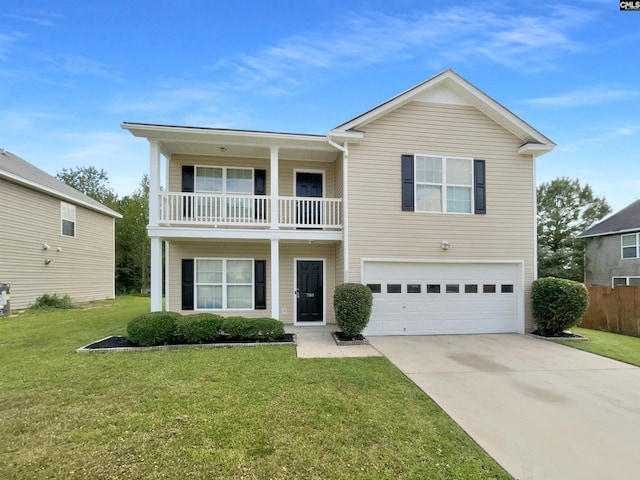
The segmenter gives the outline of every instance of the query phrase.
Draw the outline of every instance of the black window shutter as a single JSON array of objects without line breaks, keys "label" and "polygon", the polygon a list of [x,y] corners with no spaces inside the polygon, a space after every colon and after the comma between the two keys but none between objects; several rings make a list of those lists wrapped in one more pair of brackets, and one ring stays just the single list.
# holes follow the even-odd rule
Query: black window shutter
[{"label": "black window shutter", "polygon": [[474,192],[475,214],[486,214],[486,183],[485,164],[485,160],[474,160]]},{"label": "black window shutter", "polygon": [[194,192],[194,180],[195,174],[193,165],[182,165],[182,192]]},{"label": "black window shutter", "polygon": [[402,192],[402,211],[414,211],[414,155],[403,155],[401,157]]},{"label": "black window shutter", "polygon": [[182,310],[194,310],[194,259],[182,259]]},{"label": "black window shutter", "polygon": [[[254,195],[266,195],[266,170],[260,169],[255,169],[254,172]],[[255,199],[255,219],[262,220],[267,218],[266,213],[266,207],[267,203],[261,199]]]},{"label": "black window shutter", "polygon": [[255,271],[254,280],[254,307],[256,310],[261,309],[261,310],[266,309],[266,260],[254,260],[254,267]]}]

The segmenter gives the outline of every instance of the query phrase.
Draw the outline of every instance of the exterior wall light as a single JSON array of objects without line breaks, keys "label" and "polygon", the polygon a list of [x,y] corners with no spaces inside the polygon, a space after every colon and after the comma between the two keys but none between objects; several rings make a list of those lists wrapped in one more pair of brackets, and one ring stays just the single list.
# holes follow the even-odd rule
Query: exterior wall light
[{"label": "exterior wall light", "polygon": [[441,247],[443,250],[447,250],[451,248],[451,246],[450,242],[445,240],[441,242]]}]

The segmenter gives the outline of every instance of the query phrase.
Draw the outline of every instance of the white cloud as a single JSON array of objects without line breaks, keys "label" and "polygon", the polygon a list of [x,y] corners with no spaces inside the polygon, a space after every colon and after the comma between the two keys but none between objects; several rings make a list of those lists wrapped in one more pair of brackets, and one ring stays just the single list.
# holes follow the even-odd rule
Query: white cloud
[{"label": "white cloud", "polygon": [[520,103],[534,105],[564,107],[590,106],[610,103],[614,101],[623,101],[632,98],[640,97],[640,89],[634,88],[621,88],[601,86],[590,88],[577,90],[565,93],[561,95],[524,100]]},{"label": "white cloud", "polygon": [[374,13],[358,16],[345,22],[342,17],[334,32],[311,32],[305,36],[296,35],[264,48],[259,53],[224,59],[209,69],[217,71],[231,70],[237,78],[244,78],[244,85],[251,86],[273,80],[294,84],[296,80],[321,71],[389,61],[392,57],[413,58],[419,61],[424,58],[436,59],[445,66],[453,60],[466,62],[489,61],[511,68],[520,69],[526,67],[528,71],[553,68],[559,55],[566,51],[574,51],[584,47],[570,36],[570,32],[593,19],[591,11],[558,7],[550,8],[540,15],[530,15],[508,12],[500,6],[478,6],[470,12],[468,8],[455,7],[411,16],[391,16]]}]

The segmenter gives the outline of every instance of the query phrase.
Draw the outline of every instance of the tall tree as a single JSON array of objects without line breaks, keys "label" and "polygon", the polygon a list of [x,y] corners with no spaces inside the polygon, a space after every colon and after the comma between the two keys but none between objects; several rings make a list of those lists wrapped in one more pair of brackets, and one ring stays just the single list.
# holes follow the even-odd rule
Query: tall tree
[{"label": "tall tree", "polygon": [[540,185],[537,190],[538,224],[537,228],[538,244],[538,277],[544,277],[551,276],[579,281],[583,281],[584,273],[584,240],[576,237],[612,211],[604,198],[595,196],[589,185],[581,186],[578,179],[573,180],[566,177],[562,177]]},{"label": "tall tree", "polygon": [[150,283],[150,241],[147,234],[149,195],[149,185],[148,176],[144,175],[138,188],[132,195],[123,197],[120,201],[120,208],[123,218],[117,220],[116,227],[116,288],[119,293],[142,293],[148,290]]},{"label": "tall tree", "polygon": [[103,170],[97,170],[94,166],[88,167],[73,167],[69,169],[63,167],[62,172],[57,173],[56,177],[63,182],[79,191],[113,209],[117,209],[118,203],[118,198],[116,194],[110,186],[107,173]]}]

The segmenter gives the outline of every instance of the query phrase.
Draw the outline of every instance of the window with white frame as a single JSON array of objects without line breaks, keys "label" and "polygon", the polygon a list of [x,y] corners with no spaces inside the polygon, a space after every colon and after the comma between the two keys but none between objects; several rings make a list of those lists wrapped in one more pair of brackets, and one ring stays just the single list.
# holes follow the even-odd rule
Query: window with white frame
[{"label": "window with white frame", "polygon": [[210,192],[232,194],[253,194],[254,188],[253,169],[247,168],[195,166],[195,192]]},{"label": "window with white frame", "polygon": [[225,259],[203,258],[195,260],[195,294],[196,308],[204,310],[216,310],[253,309],[254,296],[253,259]]},{"label": "window with white frame", "polygon": [[243,197],[254,193],[254,169],[223,167],[214,167],[196,166],[195,171],[195,191],[201,193],[217,193],[231,195],[233,196],[225,198],[200,196],[196,198],[197,212],[198,216],[203,216],[216,219],[217,221],[250,219],[254,218],[254,203],[252,199]]},{"label": "window with white frame", "polygon": [[61,202],[61,234],[64,236],[75,237],[76,215],[76,206],[74,205],[63,202]]},{"label": "window with white frame", "polygon": [[472,214],[473,166],[473,159],[465,158],[415,155],[415,210],[425,212],[464,213]]},{"label": "window with white frame", "polygon": [[640,286],[640,276],[613,276],[612,279],[612,287],[619,286]]},{"label": "window with white frame", "polygon": [[623,235],[621,237],[621,254],[623,259],[632,258],[640,258],[640,238],[640,234],[633,233],[635,234]]}]

